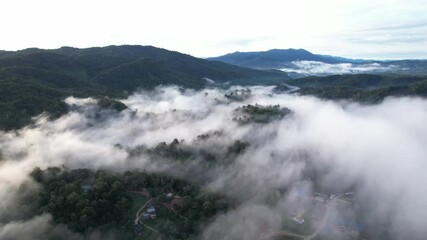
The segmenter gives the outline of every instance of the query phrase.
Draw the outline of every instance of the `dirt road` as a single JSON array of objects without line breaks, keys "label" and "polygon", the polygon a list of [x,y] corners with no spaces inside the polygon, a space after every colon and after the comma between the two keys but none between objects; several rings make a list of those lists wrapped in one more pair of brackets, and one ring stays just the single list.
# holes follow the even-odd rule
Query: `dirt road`
[{"label": "dirt road", "polygon": [[136,214],[134,223],[137,224],[142,216],[142,215],[141,211],[154,199],[151,199],[149,200],[138,210]]}]

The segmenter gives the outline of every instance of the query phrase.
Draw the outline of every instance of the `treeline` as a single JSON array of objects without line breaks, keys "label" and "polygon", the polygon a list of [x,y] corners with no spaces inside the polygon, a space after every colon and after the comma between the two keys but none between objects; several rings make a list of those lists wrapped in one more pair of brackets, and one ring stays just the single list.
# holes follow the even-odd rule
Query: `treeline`
[{"label": "treeline", "polygon": [[389,75],[355,74],[357,75],[337,75],[325,77],[311,77],[287,81],[288,84],[294,85],[301,88],[295,92],[305,95],[314,95],[321,98],[336,100],[345,99],[366,103],[377,103],[390,96],[398,97],[407,96],[414,96],[427,97],[427,77],[413,76]]},{"label": "treeline", "polygon": [[237,108],[236,107],[235,112],[236,116],[232,120],[236,121],[241,124],[245,124],[254,122],[257,123],[268,123],[273,121],[282,119],[282,118],[291,113],[290,109],[284,107],[280,107],[280,105],[269,105],[265,106],[257,104],[253,105],[248,104]]},{"label": "treeline", "polygon": [[370,89],[390,87],[397,86],[406,86],[414,83],[426,81],[427,77],[416,76],[394,75],[385,75],[363,74],[345,74],[343,75],[334,75],[323,77],[309,77],[297,79],[287,80],[286,83],[303,88],[313,88],[336,87],[343,87],[359,89]]},{"label": "treeline", "polygon": [[380,88],[370,89],[360,89],[344,87],[335,87],[313,88],[303,88],[297,91],[299,93],[305,95],[313,95],[322,98],[336,100],[342,99],[346,99],[355,101],[363,103],[377,103],[381,101],[387,97],[399,97],[410,96],[427,97],[427,81],[423,82],[419,82],[407,85],[408,86],[396,86]]},{"label": "treeline", "polygon": [[[171,143],[161,142],[154,147],[149,148],[144,145],[141,145],[133,147],[125,147],[120,144],[116,144],[115,147],[126,150],[130,158],[138,157],[142,155],[149,156],[154,162],[158,159],[165,160],[169,159],[170,161],[179,162],[191,161],[197,159],[202,161],[200,166],[208,167],[216,165],[225,165],[233,163],[235,158],[240,154],[241,154],[250,146],[248,142],[241,140],[235,140],[228,145],[219,144],[215,144],[215,140],[219,139],[223,136],[222,132],[217,131],[199,135],[194,141],[188,143],[183,140],[174,139]],[[214,142],[208,142],[214,138]]]}]

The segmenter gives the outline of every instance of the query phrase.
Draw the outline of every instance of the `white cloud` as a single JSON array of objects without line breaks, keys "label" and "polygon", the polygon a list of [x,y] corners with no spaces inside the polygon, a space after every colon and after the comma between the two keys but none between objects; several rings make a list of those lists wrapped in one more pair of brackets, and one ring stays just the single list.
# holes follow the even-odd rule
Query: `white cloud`
[{"label": "white cloud", "polygon": [[[209,89],[200,92],[169,87],[133,95],[124,101],[131,109],[115,115],[100,113],[94,117],[91,101],[75,99],[71,102],[79,102],[82,108],[70,113],[55,121],[40,121],[36,126],[16,132],[1,133],[0,139],[3,161],[0,167],[0,216],[5,216],[15,209],[14,193],[21,183],[27,179],[26,174],[35,166],[43,167],[64,165],[69,168],[110,168],[116,171],[123,171],[127,169],[141,169],[177,174],[196,182],[199,177],[206,188],[226,195],[236,200],[236,209],[217,219],[204,232],[205,239],[218,235],[225,239],[257,239],[262,232],[280,230],[282,218],[296,202],[299,189],[310,192],[314,183],[332,192],[355,186],[361,207],[368,203],[371,209],[365,212],[369,218],[378,221],[388,219],[397,239],[423,239],[426,234],[427,218],[426,209],[427,197],[425,184],[427,180],[425,160],[427,156],[426,143],[427,100],[416,98],[391,98],[378,105],[366,106],[355,103],[324,101],[311,97],[283,94],[271,95],[271,87],[254,87],[252,97],[242,102],[228,102],[224,96],[225,90]],[[248,141],[251,146],[229,166],[203,168],[197,160],[181,163],[165,160],[154,161],[145,154],[130,159],[126,151],[113,146],[118,143],[128,147],[134,147],[142,144],[152,148],[162,141],[171,142],[174,138],[183,139],[191,146],[193,141],[199,134],[220,130],[223,134],[193,148],[223,152],[236,139]],[[250,124],[241,126],[232,120],[234,109],[242,104],[278,104],[293,110],[293,114],[282,120],[266,124]],[[31,229],[34,223],[39,224],[38,236],[42,236],[44,229],[53,229],[46,222],[49,217],[44,216],[33,219],[0,222],[0,234],[11,237],[12,229]],[[319,172],[316,182],[312,182],[307,174],[313,171]],[[269,203],[272,196],[278,203]],[[24,236],[24,230],[15,236]],[[261,224],[266,227],[250,228]]]},{"label": "white cloud", "polygon": [[289,64],[289,66],[287,67],[279,69],[285,72],[293,72],[305,75],[321,75],[344,74],[348,74],[372,72],[384,72],[392,70],[398,68],[392,65],[387,66],[383,66],[379,63],[354,64],[350,63],[346,63],[332,64],[315,61],[294,61]]}]

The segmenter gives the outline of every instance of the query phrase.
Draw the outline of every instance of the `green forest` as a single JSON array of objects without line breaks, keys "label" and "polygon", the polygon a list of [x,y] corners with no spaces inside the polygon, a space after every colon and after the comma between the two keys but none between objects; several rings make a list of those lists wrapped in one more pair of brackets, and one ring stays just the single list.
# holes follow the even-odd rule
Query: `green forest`
[{"label": "green forest", "polygon": [[337,100],[338,99],[346,99],[368,104],[377,103],[390,96],[398,97],[405,96],[414,96],[427,97],[427,77],[414,76],[386,75],[358,74],[356,75],[336,75],[324,77],[310,77],[299,79],[295,79],[286,81],[288,84],[300,87],[301,88],[295,92],[304,95],[314,95],[321,98]]},{"label": "green forest", "polygon": [[[57,167],[50,167],[46,169],[35,168],[30,174],[33,180],[41,185],[37,198],[38,214],[51,213],[55,224],[65,224],[71,229],[84,235],[96,230],[103,232],[111,232],[112,228],[123,239],[138,239],[142,234],[134,234],[135,216],[139,209],[149,200],[157,210],[157,219],[143,223],[158,231],[157,235],[166,237],[170,239],[187,239],[195,236],[203,225],[209,222],[212,217],[227,210],[229,206],[228,200],[218,195],[205,192],[198,186],[181,179],[161,174],[148,173],[144,171],[128,171],[121,174],[108,171],[83,169],[68,170]],[[173,193],[178,204],[171,206],[166,195]]]},{"label": "green forest", "polygon": [[160,85],[177,85],[187,88],[200,89],[206,86],[206,78],[211,79],[219,83],[232,82],[236,84],[258,84],[276,83],[289,78],[285,73],[278,71],[269,71],[249,69],[214,61],[210,61],[163,49],[146,46],[113,46],[98,48],[81,49],[66,47],[54,50],[30,49],[14,52],[1,52],[0,57],[0,129],[9,130],[20,128],[32,122],[30,118],[45,112],[49,113],[53,119],[67,112],[67,106],[63,101],[67,96],[84,97],[93,97],[101,100],[106,97],[115,98],[122,98],[139,89],[151,89]]}]

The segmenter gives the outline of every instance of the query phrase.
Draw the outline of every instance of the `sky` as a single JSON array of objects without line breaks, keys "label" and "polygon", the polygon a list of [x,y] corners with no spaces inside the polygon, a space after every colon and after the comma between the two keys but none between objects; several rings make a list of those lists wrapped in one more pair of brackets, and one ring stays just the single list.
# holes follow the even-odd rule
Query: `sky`
[{"label": "sky", "polygon": [[116,1],[106,0],[75,0],[71,1],[57,0],[1,0],[0,5],[0,50],[17,50],[32,47],[52,49],[64,46],[87,47],[130,44],[151,45],[190,54],[197,57],[211,57],[237,51],[259,51],[271,49],[303,48],[315,53],[367,59],[390,59],[427,58],[427,1],[423,0],[275,0],[252,1],[248,0],[204,0],[159,0],[155,1],[127,0]]}]

